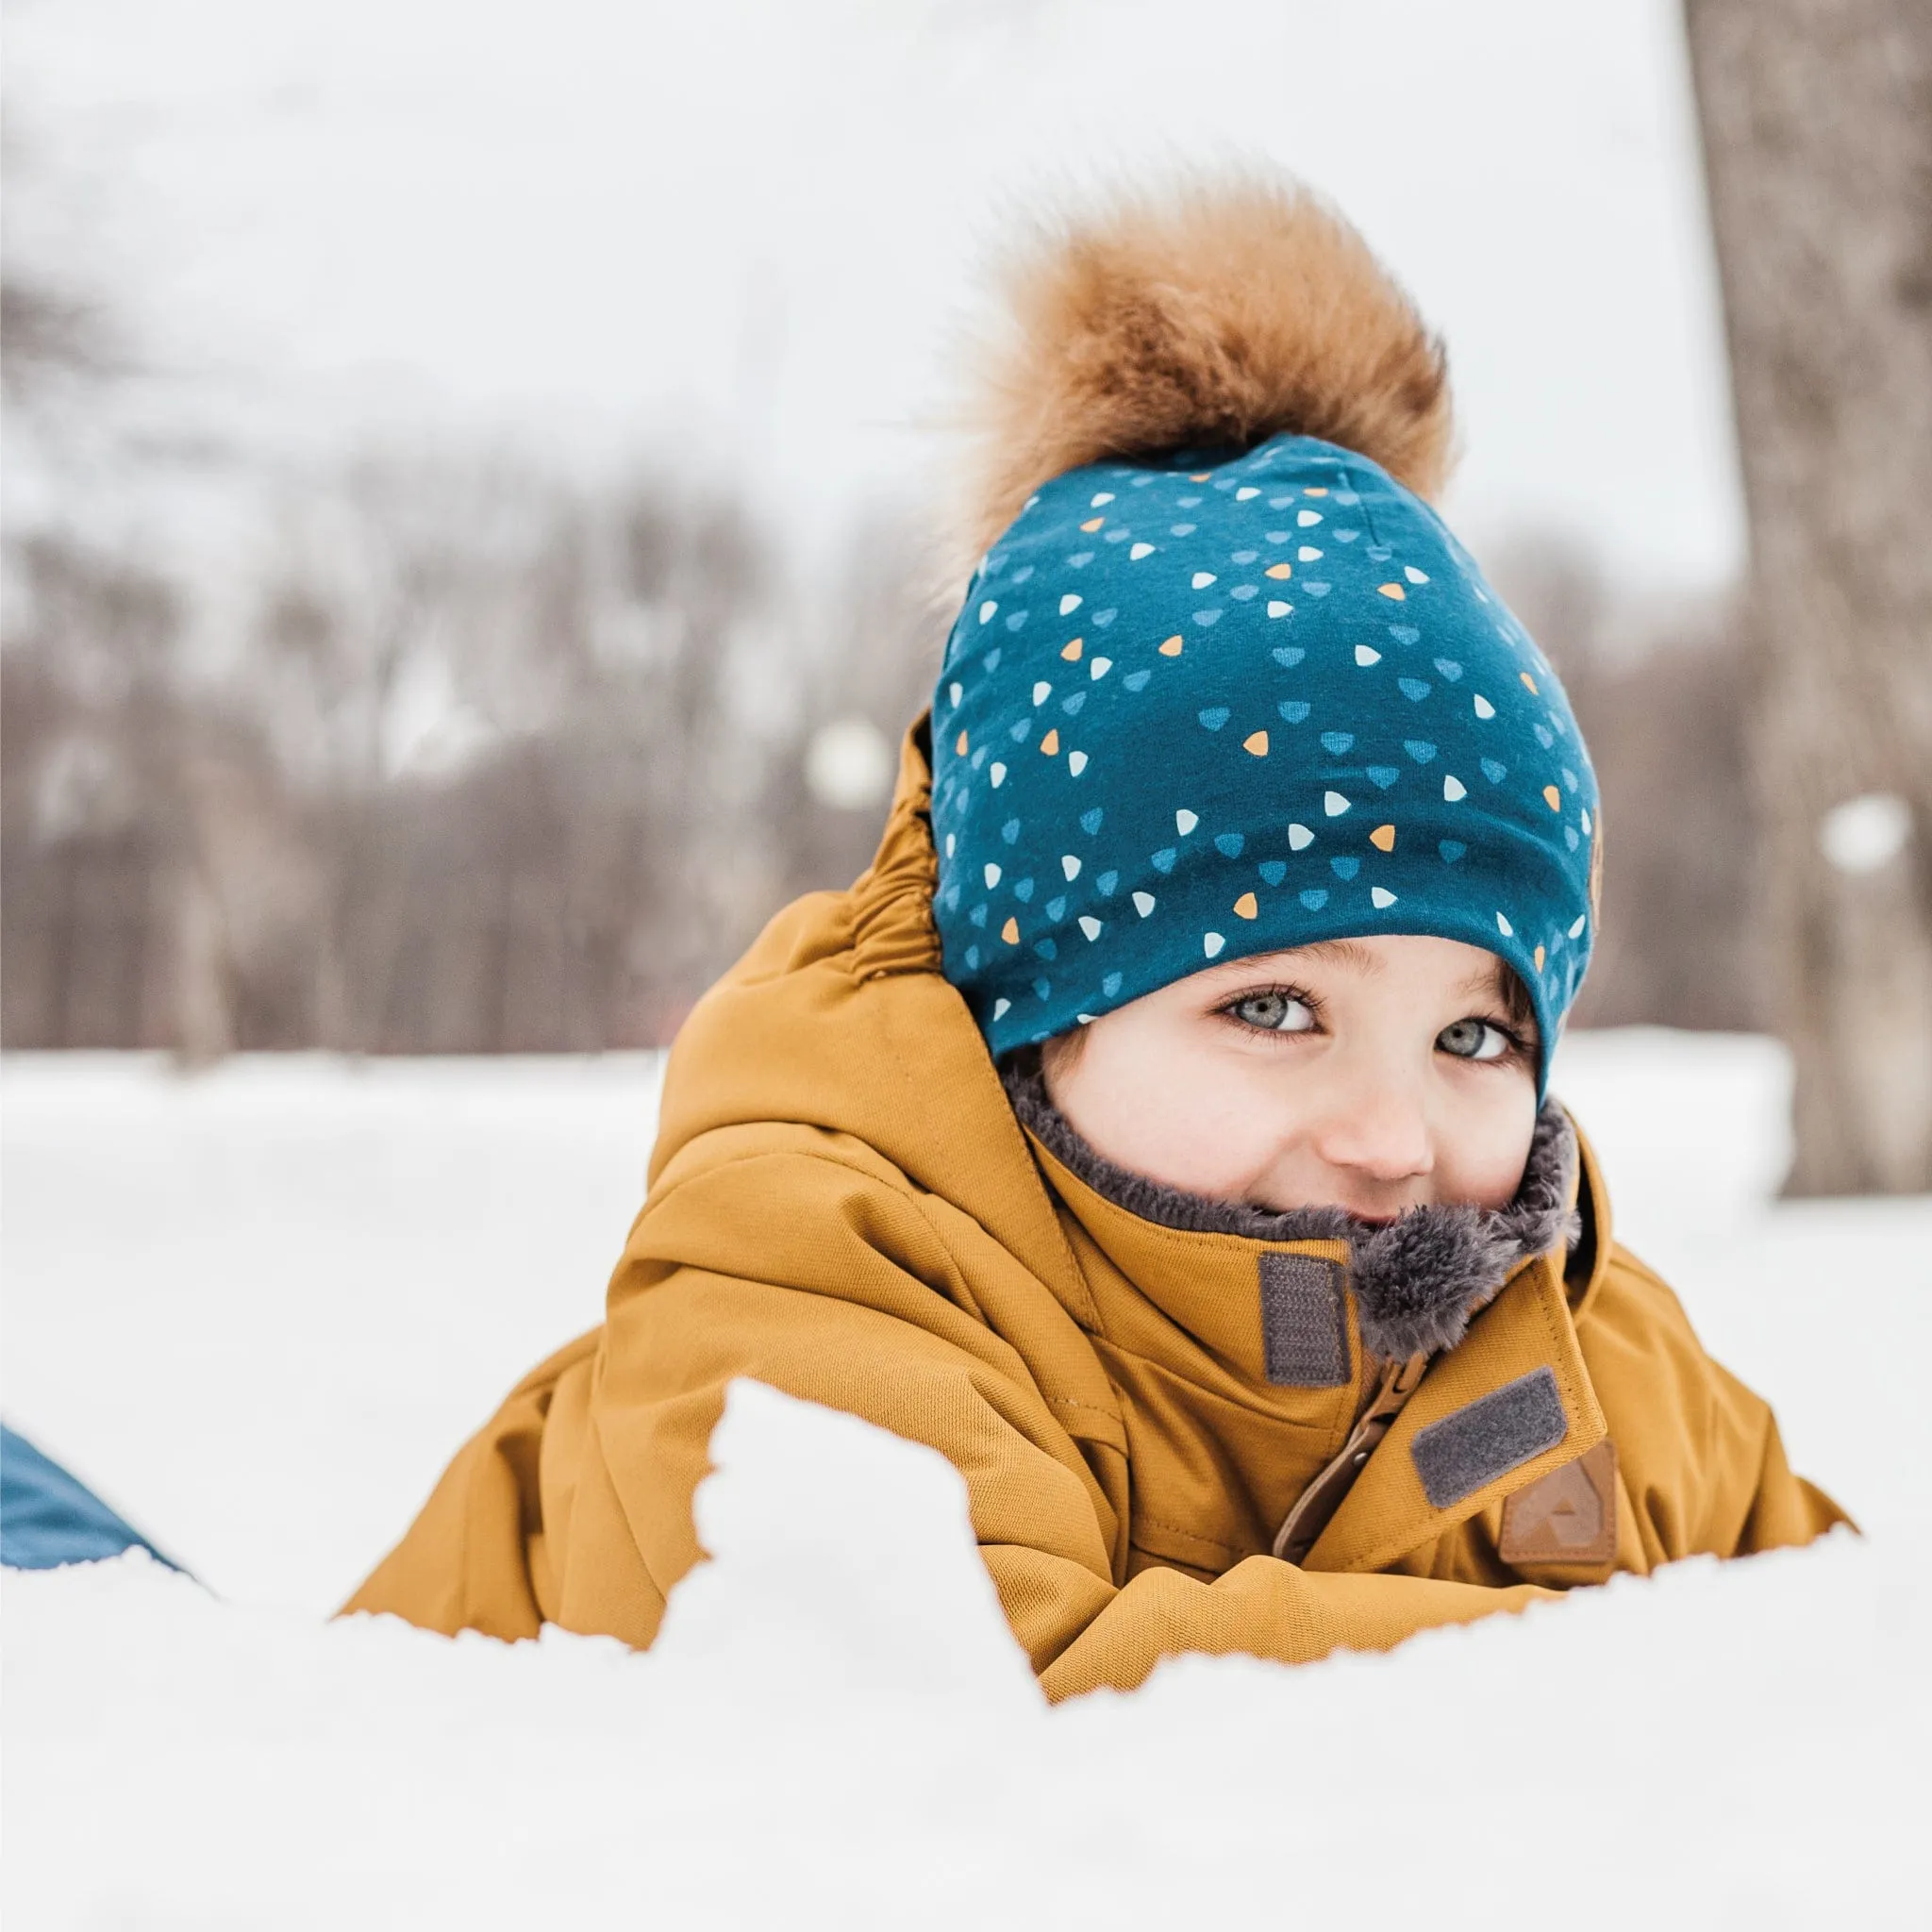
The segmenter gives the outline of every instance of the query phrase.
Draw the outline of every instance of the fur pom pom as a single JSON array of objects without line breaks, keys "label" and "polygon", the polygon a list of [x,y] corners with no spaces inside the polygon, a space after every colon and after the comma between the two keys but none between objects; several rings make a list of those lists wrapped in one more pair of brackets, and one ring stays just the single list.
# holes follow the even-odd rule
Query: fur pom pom
[{"label": "fur pom pom", "polygon": [[1306,191],[1291,183],[1246,177],[1121,200],[1097,217],[1072,221],[1044,233],[1010,265],[1006,279],[1009,329],[981,353],[965,426],[978,446],[974,478],[958,539],[971,566],[1008,525],[1041,482],[1092,461],[1193,446],[1246,446],[1284,431],[1317,436],[1370,458],[1424,497],[1439,491],[1448,470],[1453,420],[1443,350],[1353,228]]}]

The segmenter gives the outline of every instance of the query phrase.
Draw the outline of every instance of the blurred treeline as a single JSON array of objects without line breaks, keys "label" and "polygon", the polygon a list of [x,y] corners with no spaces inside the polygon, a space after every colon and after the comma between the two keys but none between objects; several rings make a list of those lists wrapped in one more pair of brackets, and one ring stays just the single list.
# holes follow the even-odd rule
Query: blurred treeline
[{"label": "blurred treeline", "polygon": [[[780,573],[777,547],[742,504],[659,473],[591,489],[510,456],[442,454],[360,461],[304,489],[271,534],[211,585],[150,544],[102,547],[54,524],[8,538],[0,686],[0,912],[7,1048],[162,1047],[197,1059],[238,1049],[317,1047],[387,1053],[556,1051],[658,1043],[774,908],[801,891],[846,883],[871,857],[901,731],[930,686],[943,625],[921,596],[922,557],[909,531],[872,528],[830,584],[806,590]],[[1563,673],[1600,768],[1608,846],[1603,941],[1578,1023],[1740,1027],[1762,1024],[1737,646],[1719,611],[1621,608],[1584,554],[1526,542],[1494,561],[1499,581]]]},{"label": "blurred treeline", "polygon": [[770,546],[739,505],[658,477],[586,491],[506,457],[362,462],[305,493],[278,534],[215,588],[171,570],[166,555],[103,549],[57,529],[8,538],[0,692],[0,908],[6,1047],[165,1047],[196,1058],[250,1047],[424,1053],[567,1050],[658,1042],[777,905],[807,888],[845,881],[868,860],[903,725],[930,677],[938,641],[890,529],[858,546],[871,566],[816,597],[800,597],[774,575]]},{"label": "blurred treeline", "polygon": [[[668,464],[590,484],[504,446],[373,451],[319,471],[226,478],[226,497],[251,506],[231,539],[180,542],[164,518],[105,514],[98,477],[135,475],[157,504],[193,493],[127,423],[140,372],[108,310],[12,270],[0,277],[9,451],[42,485],[29,516],[9,515],[0,556],[0,1037],[6,1049],[158,1047],[196,1060],[244,1048],[477,1054],[656,1045],[778,906],[808,889],[843,886],[870,860],[896,765],[897,740],[929,692],[948,619],[935,608],[917,511],[856,531],[844,564],[809,582],[743,499]],[[1641,611],[1617,601],[1585,552],[1527,541],[1491,560],[1499,584],[1562,670],[1601,770],[1608,852],[1603,936],[1579,1020],[1735,1028],[1761,1024],[1738,644],[1716,610]]]}]

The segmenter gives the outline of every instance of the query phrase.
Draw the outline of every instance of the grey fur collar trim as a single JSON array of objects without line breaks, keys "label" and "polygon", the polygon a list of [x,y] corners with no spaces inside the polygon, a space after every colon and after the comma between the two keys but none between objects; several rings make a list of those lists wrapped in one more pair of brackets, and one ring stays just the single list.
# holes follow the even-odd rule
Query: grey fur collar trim
[{"label": "grey fur collar trim", "polygon": [[1037,1069],[1008,1069],[1003,1077],[1017,1116],[1060,1162],[1101,1196],[1138,1217],[1184,1231],[1231,1234],[1272,1242],[1346,1240],[1362,1338],[1369,1352],[1388,1362],[1455,1347],[1470,1322],[1523,1260],[1578,1240],[1579,1217],[1567,1206],[1578,1157],[1575,1131],[1560,1104],[1546,1100],[1538,1117],[1522,1183],[1509,1206],[1493,1211],[1457,1205],[1415,1208],[1386,1227],[1365,1224],[1340,1208],[1315,1207],[1276,1213],[1246,1204],[1214,1201],[1160,1184],[1116,1165],[1089,1145],[1049,1102]]}]

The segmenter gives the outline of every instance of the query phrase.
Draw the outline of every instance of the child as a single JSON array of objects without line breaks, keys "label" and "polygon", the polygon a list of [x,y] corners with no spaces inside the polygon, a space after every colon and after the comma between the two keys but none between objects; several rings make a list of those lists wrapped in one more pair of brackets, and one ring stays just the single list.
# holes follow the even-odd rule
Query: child
[{"label": "child", "polygon": [[728,1382],[745,1374],[937,1447],[958,1466],[1001,1602],[1049,1696],[1139,1684],[1164,1655],[1241,1650],[1290,1661],[1367,1647],[1685,1557],[1806,1542],[1843,1517],[1789,1469],[1768,1407],[1705,1355],[1666,1285],[1613,1241],[1601,1174],[1544,1082],[1593,941],[1600,840],[1591,767],[1552,670],[1424,500],[1443,480],[1451,426],[1442,355],[1350,228],[1298,192],[1252,183],[1129,206],[1041,249],[1015,280],[1015,335],[990,371],[973,578],[927,713],[911,727],[878,857],[853,887],[790,906],[691,1015],[671,1053],[648,1197],[610,1286],[606,1323],[533,1371],[450,1467],[418,1521],[348,1607],[521,1638],[546,1622],[649,1645],[670,1591],[699,1557],[690,1507]]}]

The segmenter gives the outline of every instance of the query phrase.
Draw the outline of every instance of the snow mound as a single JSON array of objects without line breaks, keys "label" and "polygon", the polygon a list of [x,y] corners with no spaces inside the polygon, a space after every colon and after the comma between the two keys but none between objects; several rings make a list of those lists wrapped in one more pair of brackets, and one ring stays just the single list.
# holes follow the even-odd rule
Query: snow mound
[{"label": "snow mound", "polygon": [[1174,1660],[1134,1697],[1103,1693],[1049,1710],[1008,1632],[970,1534],[961,1480],[941,1457],[858,1422],[744,1382],[734,1385],[697,1509],[710,1560],[678,1590],[653,1652],[553,1632],[532,1644],[433,1638],[385,1617],[320,1626],[293,1612],[229,1606],[143,1557],[5,1578],[6,1914],[15,1927],[699,1925],[991,1926],[1304,1922],[1401,1910],[1450,1926],[1546,1916],[1566,1925],[1897,1923],[1924,1807],[1924,1569],[1896,1548],[1839,1535],[1813,1548],[1722,1566],[1703,1560],[1372,1656],[1291,1669],[1243,1658]]},{"label": "snow mound", "polygon": [[149,1057],[10,1057],[0,1064],[5,1317],[0,1410],[213,1587],[134,1560],[0,1580],[1,1910],[8,1928],[506,1926],[1066,1926],[1405,1921],[1772,1927],[1923,1920],[1915,1863],[1927,1804],[1925,1617],[1932,1530],[1932,1415],[1917,1368],[1932,1345],[1932,1201],[1774,1203],[1790,1069],[1769,1041],[1640,1032],[1567,1038],[1556,1074],[1607,1167],[1621,1235],[1671,1279],[1712,1352],[1774,1403],[1794,1466],[1836,1493],[1871,1534],[1727,1566],[1693,1562],[1533,1611],[1292,1672],[1247,1658],[1174,1660],[1141,1691],[1047,1709],[999,1613],[951,1466],[930,1453],[746,1383],[734,1389],[697,1508],[709,1562],[679,1588],[652,1653],[557,1634],[525,1646],[428,1637],[390,1620],[322,1621],[407,1524],[452,1451],[531,1363],[600,1317],[602,1285],[641,1194],[660,1066],[654,1058],[486,1063],[243,1058],[189,1078]]}]

